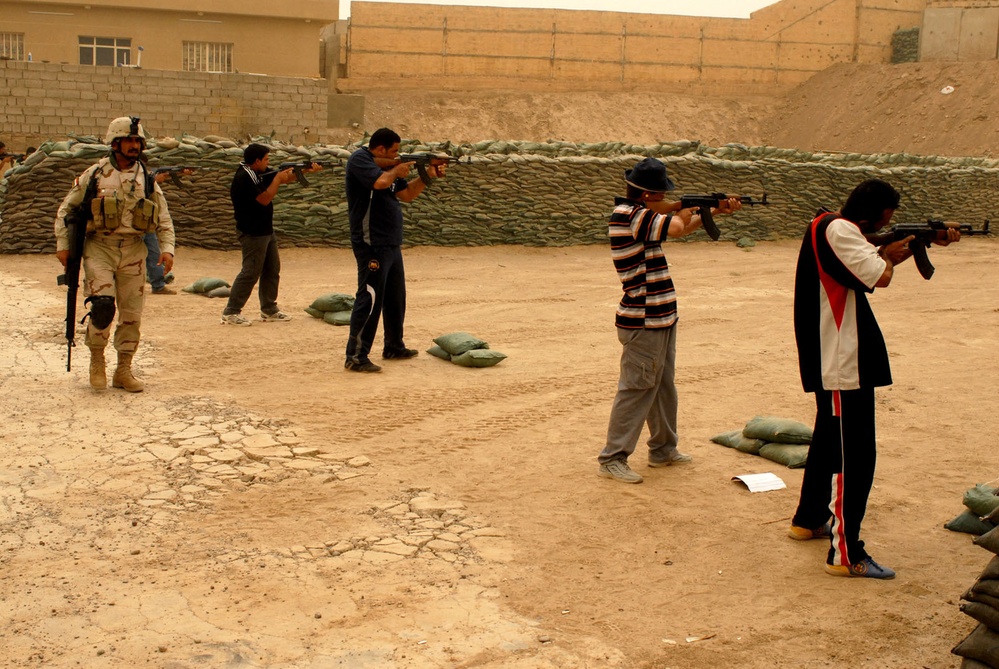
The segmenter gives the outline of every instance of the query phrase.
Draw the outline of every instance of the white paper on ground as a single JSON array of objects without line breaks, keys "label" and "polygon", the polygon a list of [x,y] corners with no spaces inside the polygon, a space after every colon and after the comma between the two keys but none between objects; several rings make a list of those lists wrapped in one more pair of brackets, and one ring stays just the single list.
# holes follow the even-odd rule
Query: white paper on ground
[{"label": "white paper on ground", "polygon": [[783,489],[786,488],[786,484],[779,477],[772,473],[749,474],[735,476],[731,479],[745,484],[750,492],[759,492]]}]

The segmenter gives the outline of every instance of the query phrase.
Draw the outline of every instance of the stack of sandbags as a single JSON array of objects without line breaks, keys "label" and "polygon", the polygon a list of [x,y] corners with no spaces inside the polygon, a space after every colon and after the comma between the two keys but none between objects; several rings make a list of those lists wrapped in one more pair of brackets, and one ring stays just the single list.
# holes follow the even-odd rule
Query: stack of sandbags
[{"label": "stack of sandbags", "polygon": [[184,292],[203,295],[207,297],[228,297],[230,294],[230,284],[222,279],[205,277],[199,279],[189,286],[182,288]]},{"label": "stack of sandbags", "polygon": [[994,529],[999,521],[999,490],[987,484],[978,484],[964,493],[962,501],[966,509],[956,517],[946,523],[944,527],[949,530],[977,535],[982,535]]},{"label": "stack of sandbags", "polygon": [[952,653],[963,658],[961,669],[999,668],[999,528],[995,528],[974,539],[974,543],[995,554],[978,579],[962,596],[961,611],[975,619],[979,624],[965,639],[952,649]]},{"label": "stack of sandbags", "polygon": [[461,366],[478,368],[494,366],[507,357],[504,353],[489,349],[488,343],[470,334],[463,332],[454,332],[434,338],[435,345],[426,351],[434,356]]},{"label": "stack of sandbags", "polygon": [[330,324],[337,325],[349,325],[351,314],[355,300],[354,296],[342,293],[330,293],[317,297],[304,311],[313,317],[321,319]]},{"label": "stack of sandbags", "polygon": [[791,468],[799,468],[804,466],[807,458],[808,450],[812,437],[812,429],[797,421],[771,416],[756,416],[746,424],[744,428],[723,433],[711,438],[711,441],[749,454],[758,455]]}]

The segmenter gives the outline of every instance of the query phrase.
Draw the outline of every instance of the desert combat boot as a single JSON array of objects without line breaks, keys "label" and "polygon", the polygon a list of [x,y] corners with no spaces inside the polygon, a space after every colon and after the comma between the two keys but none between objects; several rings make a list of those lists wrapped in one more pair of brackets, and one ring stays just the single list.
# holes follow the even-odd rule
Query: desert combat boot
[{"label": "desert combat boot", "polygon": [[131,366],[133,354],[119,352],[117,367],[113,375],[112,384],[114,388],[121,388],[129,392],[141,392],[144,388],[144,383],[132,376]]},{"label": "desert combat boot", "polygon": [[91,387],[96,390],[103,390],[107,388],[106,365],[104,349],[100,348],[90,348],[91,354],[89,373]]}]

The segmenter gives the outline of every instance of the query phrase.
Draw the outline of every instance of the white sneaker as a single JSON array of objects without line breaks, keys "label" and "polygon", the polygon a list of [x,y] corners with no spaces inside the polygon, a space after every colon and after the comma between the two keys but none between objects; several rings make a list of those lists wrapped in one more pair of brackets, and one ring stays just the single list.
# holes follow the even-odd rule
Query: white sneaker
[{"label": "white sneaker", "polygon": [[292,320],[292,317],[280,311],[273,314],[266,314],[262,312],[260,314],[260,320],[264,322],[286,322]]},{"label": "white sneaker", "polygon": [[660,462],[649,461],[648,466],[654,468],[671,466],[675,464],[683,464],[692,462],[693,459],[690,455],[674,450],[667,460]]},{"label": "white sneaker", "polygon": [[221,324],[224,325],[249,326],[253,324],[239,313],[232,314],[224,315],[221,318]]}]

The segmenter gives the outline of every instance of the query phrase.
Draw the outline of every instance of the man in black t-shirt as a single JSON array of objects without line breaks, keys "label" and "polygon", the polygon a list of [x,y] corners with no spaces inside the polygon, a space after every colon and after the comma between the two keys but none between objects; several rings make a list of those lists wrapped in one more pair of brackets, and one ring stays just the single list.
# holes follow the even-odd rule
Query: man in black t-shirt
[{"label": "man in black t-shirt", "polygon": [[368,146],[357,149],[348,160],[346,168],[346,191],[352,248],[358,267],[358,288],[351,317],[350,332],[346,348],[345,370],[361,372],[379,372],[382,368],[368,359],[380,317],[384,313],[384,343],[382,357],[386,359],[408,359],[418,355],[418,350],[406,348],[403,336],[406,301],[405,277],[401,249],[403,238],[403,219],[401,202],[411,202],[425,190],[433,178],[444,177],[447,163],[429,165],[426,169],[427,176],[406,181],[412,162],[403,163],[398,159],[401,137],[389,128],[381,128],[372,134]]},{"label": "man in black t-shirt", "polygon": [[[287,322],[292,318],[280,311],[277,304],[280,264],[277,241],[273,229],[273,200],[281,185],[295,180],[294,170],[290,168],[280,171],[268,170],[270,148],[253,142],[244,149],[244,159],[235,173],[230,190],[238,236],[242,252],[242,267],[233,284],[220,322],[225,325],[250,326],[251,322],[240,314],[255,285],[259,282],[260,319],[264,322]],[[319,170],[319,165],[312,165],[308,172]]]}]

